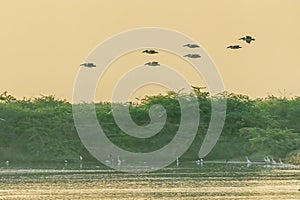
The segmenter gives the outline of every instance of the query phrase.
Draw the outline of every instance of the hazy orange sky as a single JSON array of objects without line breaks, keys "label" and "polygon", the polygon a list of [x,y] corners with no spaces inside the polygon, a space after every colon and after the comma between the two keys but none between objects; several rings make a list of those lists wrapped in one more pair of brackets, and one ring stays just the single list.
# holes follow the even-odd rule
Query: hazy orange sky
[{"label": "hazy orange sky", "polygon": [[[79,64],[83,62],[91,51],[99,44],[108,38],[123,31],[144,27],[160,27],[176,30],[193,38],[204,48],[217,65],[227,91],[249,95],[253,97],[264,97],[270,94],[281,95],[293,96],[300,95],[299,79],[300,73],[300,24],[300,0],[187,0],[183,1],[165,0],[76,0],[28,0],[24,1],[16,0],[6,1],[2,0],[0,10],[0,22],[1,26],[0,49],[1,61],[0,70],[1,74],[0,85],[0,92],[7,91],[18,98],[52,94],[60,98],[72,99],[73,86],[79,69]],[[124,65],[129,63],[128,58],[139,59],[144,63],[145,55],[140,56],[125,55],[113,64],[111,74],[107,73],[107,82],[103,81],[108,85],[111,76],[117,76],[116,71]],[[238,38],[248,34],[257,39],[249,45],[237,39]],[[202,81],[193,76],[193,71],[186,70],[187,75],[193,84],[203,85]],[[239,50],[230,50],[225,47],[232,44],[240,44],[243,48]],[[99,92],[108,93],[112,88],[108,86]],[[174,59],[172,64],[179,65],[181,61]],[[143,91],[153,92],[153,88],[149,87]],[[130,68],[123,67],[123,73]],[[165,58],[162,52],[160,59]],[[109,97],[104,95],[104,100]],[[135,55],[140,55],[138,51]]]}]

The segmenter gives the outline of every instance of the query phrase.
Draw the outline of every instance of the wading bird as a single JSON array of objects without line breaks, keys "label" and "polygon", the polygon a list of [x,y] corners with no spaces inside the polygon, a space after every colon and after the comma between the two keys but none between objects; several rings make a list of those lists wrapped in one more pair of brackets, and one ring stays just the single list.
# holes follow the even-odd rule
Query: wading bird
[{"label": "wading bird", "polygon": [[196,162],[196,163],[199,167],[200,164],[202,167],[203,163],[203,159],[201,158],[200,160],[199,158]]},{"label": "wading bird", "polygon": [[234,49],[238,49],[243,48],[241,46],[237,45],[231,45],[226,48]]},{"label": "wading bird", "polygon": [[198,54],[188,54],[183,57],[195,58],[199,58],[202,57]]},{"label": "wading bird", "polygon": [[117,156],[117,162],[118,166],[121,166],[122,162],[119,156]]},{"label": "wading bird", "polygon": [[9,161],[7,159],[5,162],[6,167],[7,166],[9,166]]},{"label": "wading bird", "polygon": [[264,159],[266,165],[269,165],[270,164],[270,160],[268,156],[265,156]]},{"label": "wading bird", "polygon": [[250,36],[246,36],[244,37],[239,38],[239,40],[243,40],[249,44],[252,43],[250,42],[256,40]]},{"label": "wading bird", "polygon": [[284,165],[284,164],[280,158],[279,161],[280,165]]},{"label": "wading bird", "polygon": [[154,66],[160,66],[160,65],[157,61],[153,61],[151,62],[146,63],[143,65]]},{"label": "wading bird", "polygon": [[79,65],[82,66],[89,68],[95,67],[97,66],[93,63],[83,63]]},{"label": "wading bird", "polygon": [[146,50],[142,51],[142,53],[151,54],[157,54],[158,52],[154,50],[150,49],[152,50]]},{"label": "wading bird", "polygon": [[272,159],[272,164],[276,164],[276,162],[273,158],[272,156],[271,161]]},{"label": "wading bird", "polygon": [[200,46],[196,44],[187,44],[185,45],[184,46],[184,47],[195,48],[199,48]]},{"label": "wading bird", "polygon": [[246,157],[246,160],[247,164],[251,164],[253,162],[250,161],[248,157]]}]

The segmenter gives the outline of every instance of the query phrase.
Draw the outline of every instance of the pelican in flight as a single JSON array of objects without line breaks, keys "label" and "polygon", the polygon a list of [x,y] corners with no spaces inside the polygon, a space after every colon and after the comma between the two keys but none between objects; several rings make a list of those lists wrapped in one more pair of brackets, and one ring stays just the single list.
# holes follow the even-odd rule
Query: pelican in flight
[{"label": "pelican in flight", "polygon": [[250,36],[246,35],[248,36],[246,36],[239,38],[239,40],[243,40],[249,44],[252,42],[250,41],[255,41],[255,39]]},{"label": "pelican in flight", "polygon": [[95,67],[97,66],[93,63],[83,63],[79,66],[83,66],[89,68]]},{"label": "pelican in flight", "polygon": [[150,49],[152,50],[146,50],[142,51],[142,53],[151,54],[157,54],[158,52],[154,50]]},{"label": "pelican in flight", "polygon": [[195,58],[199,58],[202,57],[198,54],[188,54],[183,57]]},{"label": "pelican in flight", "polygon": [[243,48],[241,46],[237,45],[231,45],[226,48],[234,49],[238,49]]},{"label": "pelican in flight", "polygon": [[196,44],[187,44],[185,45],[184,46],[184,47],[195,48],[199,48],[200,46]]},{"label": "pelican in flight", "polygon": [[160,65],[157,61],[153,61],[151,62],[145,63],[145,65],[152,66],[160,66]]}]

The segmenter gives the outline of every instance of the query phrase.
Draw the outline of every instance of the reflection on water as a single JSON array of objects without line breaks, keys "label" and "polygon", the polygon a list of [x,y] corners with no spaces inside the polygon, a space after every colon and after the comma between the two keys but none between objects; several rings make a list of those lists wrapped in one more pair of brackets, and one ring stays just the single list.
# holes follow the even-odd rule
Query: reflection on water
[{"label": "reflection on water", "polygon": [[202,165],[198,165],[194,162],[181,162],[178,168],[175,164],[167,168],[154,172],[137,174],[125,173],[109,169],[97,163],[84,163],[80,167],[81,163],[55,164],[44,163],[34,164],[15,164],[11,163],[10,166],[3,166],[0,170],[0,199],[158,199],[207,199],[211,198],[218,199],[299,199],[300,195],[300,170],[277,165],[267,167],[262,164],[253,164],[247,167],[247,164],[234,163],[205,163]]}]

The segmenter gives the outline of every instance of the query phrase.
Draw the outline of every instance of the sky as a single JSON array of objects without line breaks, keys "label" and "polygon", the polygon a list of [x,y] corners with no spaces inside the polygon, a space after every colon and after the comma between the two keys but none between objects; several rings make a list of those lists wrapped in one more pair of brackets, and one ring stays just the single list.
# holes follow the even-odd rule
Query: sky
[{"label": "sky", "polygon": [[[226,91],[247,95],[254,98],[271,95],[280,96],[300,96],[299,82],[300,68],[300,61],[299,57],[300,49],[300,28],[299,24],[300,14],[300,0],[187,0],[183,1],[165,0],[63,0],[29,0],[25,1],[15,0],[7,1],[1,0],[0,15],[0,46],[1,66],[0,93],[6,90],[16,98],[35,97],[42,95],[54,95],[59,98],[71,101],[76,78],[81,68],[79,65],[84,62],[95,47],[113,36],[125,31],[146,27],[156,27],[174,30],[191,37],[201,45],[216,65],[222,78]],[[114,61],[99,82],[96,94],[96,100],[109,100],[116,79],[137,65],[150,59],[139,51],[135,51],[125,55],[122,55]],[[183,60],[167,52],[161,52],[156,59],[173,67],[185,75],[192,85],[205,85],[203,78],[196,76],[192,68]],[[137,96],[149,95],[161,92],[168,89],[155,85],[144,87],[132,93]],[[252,35],[256,40],[249,45],[237,39],[246,35]],[[238,50],[226,49],[227,45],[237,44],[244,47]]]}]

